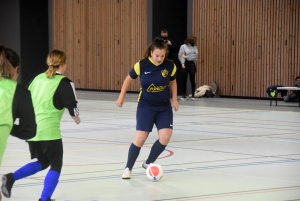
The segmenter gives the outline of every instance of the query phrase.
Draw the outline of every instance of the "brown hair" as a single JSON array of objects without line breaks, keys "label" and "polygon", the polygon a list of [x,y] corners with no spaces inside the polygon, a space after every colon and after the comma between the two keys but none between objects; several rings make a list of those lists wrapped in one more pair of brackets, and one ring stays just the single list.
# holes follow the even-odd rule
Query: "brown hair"
[{"label": "brown hair", "polygon": [[150,55],[151,57],[151,52],[152,52],[156,49],[165,49],[166,51],[165,59],[166,57],[167,59],[168,53],[168,49],[166,43],[163,41],[165,40],[159,37],[156,37],[150,45],[149,45],[144,54],[144,59],[147,59]]},{"label": "brown hair", "polygon": [[163,33],[168,33],[168,30],[165,28],[160,31]]},{"label": "brown hair", "polygon": [[13,72],[13,68],[11,64],[7,58],[6,55],[6,48],[4,46],[0,45],[0,75],[1,77],[5,77],[10,79],[12,78],[14,74]]},{"label": "brown hair", "polygon": [[48,54],[47,59],[48,71],[47,69],[46,74],[47,78],[51,78],[56,74],[56,70],[58,69],[60,65],[65,64],[66,60],[66,55],[63,51],[57,50],[53,50]]},{"label": "brown hair", "polygon": [[193,46],[195,46],[197,42],[197,37],[193,35],[190,35],[184,42],[185,44],[189,44]]}]

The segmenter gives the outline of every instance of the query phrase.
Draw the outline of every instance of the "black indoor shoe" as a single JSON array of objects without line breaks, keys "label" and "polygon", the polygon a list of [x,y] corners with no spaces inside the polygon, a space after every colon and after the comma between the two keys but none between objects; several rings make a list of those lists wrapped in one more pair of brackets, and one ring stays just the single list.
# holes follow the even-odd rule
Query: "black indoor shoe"
[{"label": "black indoor shoe", "polygon": [[6,198],[10,198],[11,196],[11,190],[13,185],[15,181],[13,178],[13,174],[11,173],[9,173],[2,176],[2,184],[1,189],[2,193]]},{"label": "black indoor shoe", "polygon": [[[50,199],[50,198],[45,201],[55,201],[55,199]],[[42,201],[40,198],[38,201]]]}]

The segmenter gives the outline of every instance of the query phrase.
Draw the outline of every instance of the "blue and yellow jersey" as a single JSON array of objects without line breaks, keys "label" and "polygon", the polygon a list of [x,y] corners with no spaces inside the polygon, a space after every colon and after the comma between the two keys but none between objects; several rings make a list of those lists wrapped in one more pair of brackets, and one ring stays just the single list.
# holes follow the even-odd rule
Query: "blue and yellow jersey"
[{"label": "blue and yellow jersey", "polygon": [[138,100],[139,102],[139,106],[152,106],[159,107],[170,106],[170,90],[169,86],[170,82],[176,79],[176,66],[173,62],[166,60],[161,64],[157,65],[152,61],[150,57],[147,59],[141,60],[135,64],[131,71],[130,70],[129,75],[132,79],[140,78],[141,87]]}]

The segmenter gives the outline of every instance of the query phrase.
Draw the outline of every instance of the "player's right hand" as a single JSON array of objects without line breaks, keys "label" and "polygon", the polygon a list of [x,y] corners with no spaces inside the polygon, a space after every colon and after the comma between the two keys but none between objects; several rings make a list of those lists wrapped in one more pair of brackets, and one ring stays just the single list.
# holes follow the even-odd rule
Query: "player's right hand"
[{"label": "player's right hand", "polygon": [[79,116],[75,116],[71,118],[75,119],[74,120],[76,124],[80,124],[81,122],[81,118],[80,120]]},{"label": "player's right hand", "polygon": [[116,100],[116,104],[118,107],[122,107],[123,103],[124,103],[124,99],[120,98],[118,98],[117,102]]}]

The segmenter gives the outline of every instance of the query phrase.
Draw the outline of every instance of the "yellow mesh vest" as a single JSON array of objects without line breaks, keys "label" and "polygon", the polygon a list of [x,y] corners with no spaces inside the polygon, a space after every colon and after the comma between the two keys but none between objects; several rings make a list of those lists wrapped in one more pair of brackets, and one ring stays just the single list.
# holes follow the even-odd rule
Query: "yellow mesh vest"
[{"label": "yellow mesh vest", "polygon": [[36,135],[37,136],[27,141],[41,141],[61,139],[60,125],[60,121],[64,112],[64,109],[60,110],[56,109],[53,104],[53,97],[61,80],[65,77],[61,75],[56,75],[51,78],[47,78],[45,73],[39,74],[41,75],[36,76],[32,83],[30,84],[29,89],[31,93],[36,118],[37,126],[37,131]]},{"label": "yellow mesh vest", "polygon": [[9,135],[13,126],[13,118],[12,111],[13,101],[14,95],[16,90],[17,82],[13,81],[9,79],[3,78],[0,77],[0,166],[1,164],[3,155],[5,151],[6,146]]}]

